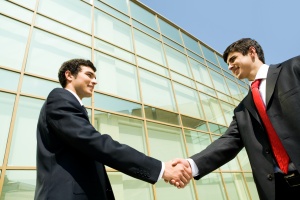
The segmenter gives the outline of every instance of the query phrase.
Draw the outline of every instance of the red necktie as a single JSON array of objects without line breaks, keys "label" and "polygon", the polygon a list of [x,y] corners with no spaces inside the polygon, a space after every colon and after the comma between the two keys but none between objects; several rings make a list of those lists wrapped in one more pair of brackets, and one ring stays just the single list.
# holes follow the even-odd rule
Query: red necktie
[{"label": "red necktie", "polygon": [[259,92],[259,87],[261,80],[262,79],[257,79],[252,83],[251,88],[254,101],[255,104],[259,114],[262,120],[269,138],[272,148],[275,157],[280,169],[285,173],[289,172],[288,171],[289,157],[282,144],[273,126],[272,125],[270,120],[266,112],[266,109]]}]

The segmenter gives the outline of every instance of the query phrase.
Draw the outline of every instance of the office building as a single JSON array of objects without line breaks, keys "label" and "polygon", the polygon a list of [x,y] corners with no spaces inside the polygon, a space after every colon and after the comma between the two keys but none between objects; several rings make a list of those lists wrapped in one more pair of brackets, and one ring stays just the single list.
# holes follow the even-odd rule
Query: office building
[{"label": "office building", "polygon": [[[17,0],[7,1],[1,0],[0,5],[0,161],[0,186],[1,200],[32,200],[34,195],[36,170],[36,125],[40,109],[49,92],[56,87],[60,87],[57,76],[58,69],[64,61],[74,58],[82,58],[91,60],[97,68],[97,84],[93,96],[83,100],[92,123],[102,134],[110,134],[114,139],[127,144],[146,154],[163,161],[179,157],[186,158],[200,151],[223,134],[231,121],[233,109],[248,92],[248,84],[232,76],[222,58],[221,54],[200,40],[141,3],[133,0]],[[130,177],[111,168],[107,167],[108,174],[117,200],[216,199],[229,199],[242,200],[258,198],[249,163],[246,153],[243,149],[237,157],[217,170],[197,181],[192,180],[184,189],[177,189],[161,180],[152,185]]]}]

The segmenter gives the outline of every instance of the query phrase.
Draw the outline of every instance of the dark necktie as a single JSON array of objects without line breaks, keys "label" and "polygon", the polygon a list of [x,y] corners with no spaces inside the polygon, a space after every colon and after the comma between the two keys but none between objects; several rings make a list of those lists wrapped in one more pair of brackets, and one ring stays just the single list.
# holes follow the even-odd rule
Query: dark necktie
[{"label": "dark necktie", "polygon": [[266,112],[266,108],[263,102],[258,89],[261,81],[261,79],[257,79],[252,83],[251,88],[252,93],[255,105],[262,120],[267,133],[272,147],[273,152],[279,167],[284,173],[287,173],[288,171],[289,157],[282,144],[273,126],[272,125],[270,120]]}]

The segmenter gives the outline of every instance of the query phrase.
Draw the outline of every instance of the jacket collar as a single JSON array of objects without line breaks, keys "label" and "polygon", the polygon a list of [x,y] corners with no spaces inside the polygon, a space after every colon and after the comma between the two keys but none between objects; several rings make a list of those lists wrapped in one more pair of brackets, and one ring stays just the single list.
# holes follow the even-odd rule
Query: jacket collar
[{"label": "jacket collar", "polygon": [[[281,64],[276,64],[278,65],[270,65],[266,81],[266,107],[268,110],[268,105],[272,96],[273,95],[277,79],[278,79],[279,73],[282,67]],[[249,91],[246,97],[244,98],[243,103],[249,112],[260,122],[259,117],[256,110],[255,105],[253,101],[252,94],[250,89],[249,87]]]}]

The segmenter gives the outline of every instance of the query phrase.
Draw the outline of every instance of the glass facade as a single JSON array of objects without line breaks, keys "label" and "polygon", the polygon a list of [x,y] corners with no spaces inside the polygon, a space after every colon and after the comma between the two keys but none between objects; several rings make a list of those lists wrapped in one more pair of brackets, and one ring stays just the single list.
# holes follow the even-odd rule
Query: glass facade
[{"label": "glass facade", "polygon": [[[139,2],[134,0],[120,0],[116,1],[106,0],[10,0],[2,0],[0,4],[0,154],[0,200],[32,200],[34,195],[36,170],[36,125],[40,109],[49,92],[56,87],[60,87],[57,76],[58,69],[64,61],[74,58],[82,58],[91,60],[97,68],[97,79],[98,83],[92,98],[82,100],[87,108],[92,124],[103,134],[110,134],[114,139],[127,144],[146,154],[163,161],[167,161],[177,157],[188,157],[202,150],[214,140],[221,136],[229,125],[234,108],[248,91],[248,83],[236,79],[228,70],[219,53],[190,34]],[[179,190],[161,180],[154,185],[149,184],[133,178],[107,167],[108,174],[117,200],[214,199],[258,199],[246,152],[242,150],[236,158],[198,181],[192,180],[186,188]]]}]

